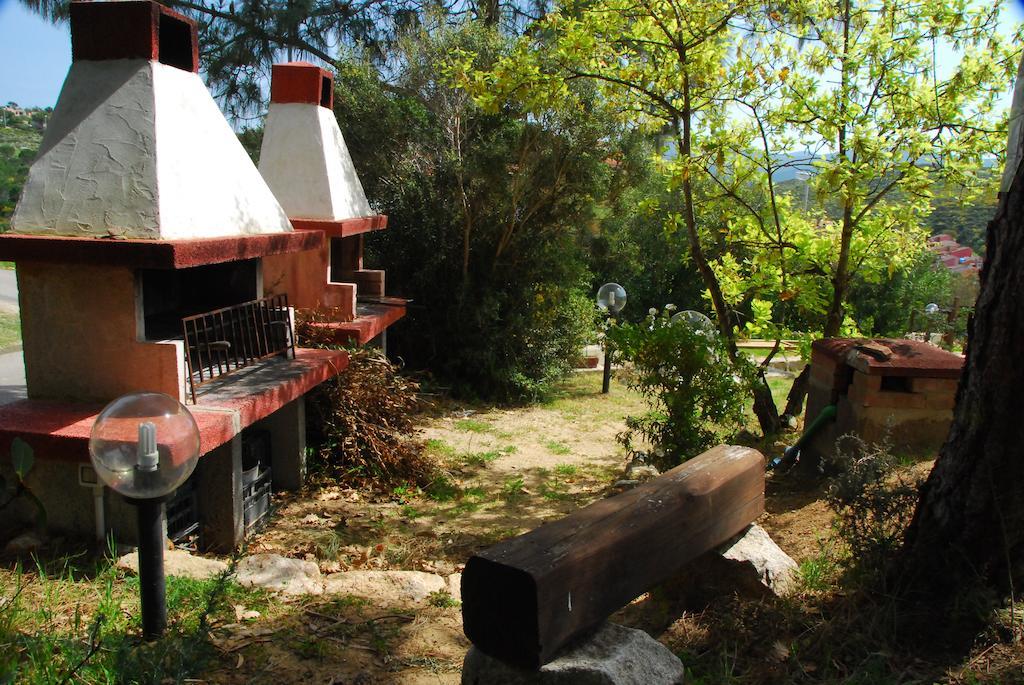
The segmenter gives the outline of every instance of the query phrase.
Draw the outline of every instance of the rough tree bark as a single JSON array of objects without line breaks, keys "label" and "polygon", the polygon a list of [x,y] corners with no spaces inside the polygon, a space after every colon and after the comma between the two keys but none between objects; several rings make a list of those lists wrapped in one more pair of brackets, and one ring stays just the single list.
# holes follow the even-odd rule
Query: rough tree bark
[{"label": "rough tree bark", "polygon": [[1019,166],[992,222],[988,225],[986,257],[979,296],[969,331],[966,364],[961,378],[951,431],[921,494],[895,578],[906,596],[920,595],[938,600],[948,599],[979,583],[1004,595],[1012,595],[1024,578],[1024,418],[1019,394],[1024,390],[1024,363],[1017,357],[1024,349],[1024,168]]}]

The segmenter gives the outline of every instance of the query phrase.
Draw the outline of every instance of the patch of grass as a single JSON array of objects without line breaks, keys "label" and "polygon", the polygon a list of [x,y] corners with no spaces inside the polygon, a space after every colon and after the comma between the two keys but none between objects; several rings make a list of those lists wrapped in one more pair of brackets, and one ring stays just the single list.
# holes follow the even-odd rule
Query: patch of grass
[{"label": "patch of grass", "polygon": [[525,495],[525,482],[522,476],[507,478],[502,487],[502,496],[507,502],[512,503],[520,501]]},{"label": "patch of grass", "polygon": [[21,343],[21,330],[20,315],[16,313],[6,313],[0,312],[0,350]]},{"label": "patch of grass", "polygon": [[427,513],[407,504],[400,509],[401,514],[406,518],[412,520],[422,517]]},{"label": "patch of grass", "polygon": [[567,477],[575,476],[579,470],[577,466],[572,464],[559,464],[554,467],[554,471],[558,476]]},{"label": "patch of grass", "polygon": [[89,563],[69,559],[53,573],[40,564],[34,572],[0,570],[0,587],[5,587],[0,604],[0,682],[37,683],[81,682],[180,682],[201,672],[215,656],[209,637],[211,625],[236,621],[233,606],[237,603],[265,613],[270,605],[266,593],[250,591],[227,580],[227,575],[202,581],[172,576],[167,578],[168,627],[163,637],[151,642],[141,641],[137,578],[119,579],[117,570],[109,562]]},{"label": "patch of grass", "polygon": [[492,449],[492,451],[467,453],[462,457],[467,464],[474,466],[483,467],[496,460],[501,456],[501,452]]},{"label": "patch of grass", "polygon": [[500,453],[501,452],[508,455],[518,453],[518,448],[514,445],[509,445],[500,449]]},{"label": "patch of grass", "polygon": [[473,419],[460,419],[454,423],[454,427],[458,430],[467,432],[480,433],[489,433],[495,429],[491,424],[484,421]]},{"label": "patch of grass", "polygon": [[433,479],[426,489],[425,492],[428,498],[437,502],[448,502],[457,498],[460,493],[459,487],[448,477],[444,475],[439,475]]},{"label": "patch of grass", "polygon": [[429,594],[427,600],[429,605],[440,608],[454,608],[460,606],[460,602],[454,599],[450,593],[446,590],[438,590]]},{"label": "patch of grass", "polygon": [[430,439],[426,441],[426,451],[428,455],[445,460],[450,460],[456,457],[457,453],[455,448],[442,440],[436,439]]},{"label": "patch of grass", "polygon": [[563,482],[557,481],[543,483],[540,488],[540,493],[543,498],[550,501],[565,501],[571,499],[571,495],[566,490],[566,486]]},{"label": "patch of grass", "polygon": [[560,442],[556,441],[549,441],[544,445],[551,453],[558,455],[566,455],[572,452],[571,448]]}]

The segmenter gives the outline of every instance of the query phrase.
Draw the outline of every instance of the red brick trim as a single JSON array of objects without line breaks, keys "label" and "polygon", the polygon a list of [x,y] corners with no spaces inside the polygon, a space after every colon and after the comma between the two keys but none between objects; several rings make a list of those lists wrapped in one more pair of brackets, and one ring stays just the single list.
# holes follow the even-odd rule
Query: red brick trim
[{"label": "red brick trim", "polygon": [[0,235],[0,261],[35,261],[51,263],[88,263],[141,268],[176,269],[262,257],[267,255],[307,251],[321,248],[324,240],[322,233],[311,231],[185,240],[165,241],[132,239],[128,240],[81,237],[26,235],[11,233]]},{"label": "red brick trim", "polygon": [[[241,430],[303,395],[317,385],[347,368],[348,356],[344,351],[298,349],[294,360],[287,362],[295,368],[291,375],[275,383],[268,383],[236,398],[224,400],[215,397],[205,401],[201,395],[199,405],[188,405],[200,429],[202,455],[206,454],[230,440]],[[7,454],[14,437],[20,437],[33,447],[37,459],[73,462],[89,462],[88,443],[92,426],[103,405],[35,400],[20,400],[0,407],[0,452]]]},{"label": "red brick trim", "polygon": [[307,62],[298,61],[272,65],[271,103],[295,103],[319,105],[328,109],[333,109],[333,73]]},{"label": "red brick trim", "polygon": [[387,226],[388,218],[385,214],[372,216],[356,218],[337,221],[328,220],[289,218],[295,230],[312,231],[320,231],[330,237],[347,237],[377,230],[384,230]]},{"label": "red brick trim", "polygon": [[196,73],[199,67],[197,26],[194,21],[151,0],[92,2],[75,0],[70,5],[70,15],[73,61],[87,60],[142,59],[156,61]]}]

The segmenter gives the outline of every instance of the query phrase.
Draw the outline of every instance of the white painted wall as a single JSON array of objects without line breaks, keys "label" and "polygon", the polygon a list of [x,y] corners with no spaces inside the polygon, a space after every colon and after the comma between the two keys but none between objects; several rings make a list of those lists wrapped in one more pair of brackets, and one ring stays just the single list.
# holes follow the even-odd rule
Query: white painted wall
[{"label": "white painted wall", "polygon": [[375,215],[369,206],[342,134],[331,111],[317,105],[294,103],[271,103],[265,124],[259,170],[290,218],[340,220]]},{"label": "white painted wall", "polygon": [[119,60],[103,62],[80,61],[72,64],[41,145],[39,154],[32,166],[11,223],[13,231],[21,233],[81,236],[126,236],[144,238],[159,238],[158,221],[152,73],[147,60]]},{"label": "white painted wall", "polygon": [[197,74],[144,60],[110,60],[73,63],[12,220],[12,229],[20,233],[79,236],[178,239],[292,231],[284,212],[243,149]]},{"label": "white painted wall", "polygon": [[197,74],[154,62],[153,67],[156,113],[156,141],[159,200],[160,231],[164,239],[208,237],[229,235],[285,232],[293,230],[286,214],[254,165]]}]

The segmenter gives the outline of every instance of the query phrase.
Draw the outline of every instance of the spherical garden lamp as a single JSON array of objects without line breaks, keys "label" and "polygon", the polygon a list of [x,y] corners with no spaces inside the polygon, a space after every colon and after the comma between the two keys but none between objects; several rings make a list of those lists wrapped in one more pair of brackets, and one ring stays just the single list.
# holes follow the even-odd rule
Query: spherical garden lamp
[{"label": "spherical garden lamp", "polygon": [[[612,318],[622,310],[626,303],[627,297],[625,289],[617,283],[606,283],[599,288],[597,295],[597,305],[601,310],[607,312]],[[605,343],[604,367],[602,387],[602,394],[608,394],[610,387],[611,363],[612,350],[606,336]]]},{"label": "spherical garden lamp", "polygon": [[702,313],[692,310],[684,310],[675,314],[670,320],[670,324],[683,324],[687,325],[696,331],[712,335],[715,331],[715,327],[711,319]]},{"label": "spherical garden lamp", "polygon": [[144,392],[125,395],[108,404],[98,416],[91,430],[89,449],[94,468],[100,479],[113,490],[122,495],[137,508],[139,544],[138,551],[141,606],[144,638],[152,640],[161,636],[166,625],[165,583],[163,561],[163,499],[179,487],[193,471],[199,456],[200,440],[198,426],[188,409],[175,399],[164,394]]},{"label": "spherical garden lamp", "polygon": [[597,304],[599,308],[613,315],[619,313],[626,304],[627,296],[625,289],[620,285],[616,283],[606,283],[599,288],[597,295]]}]

